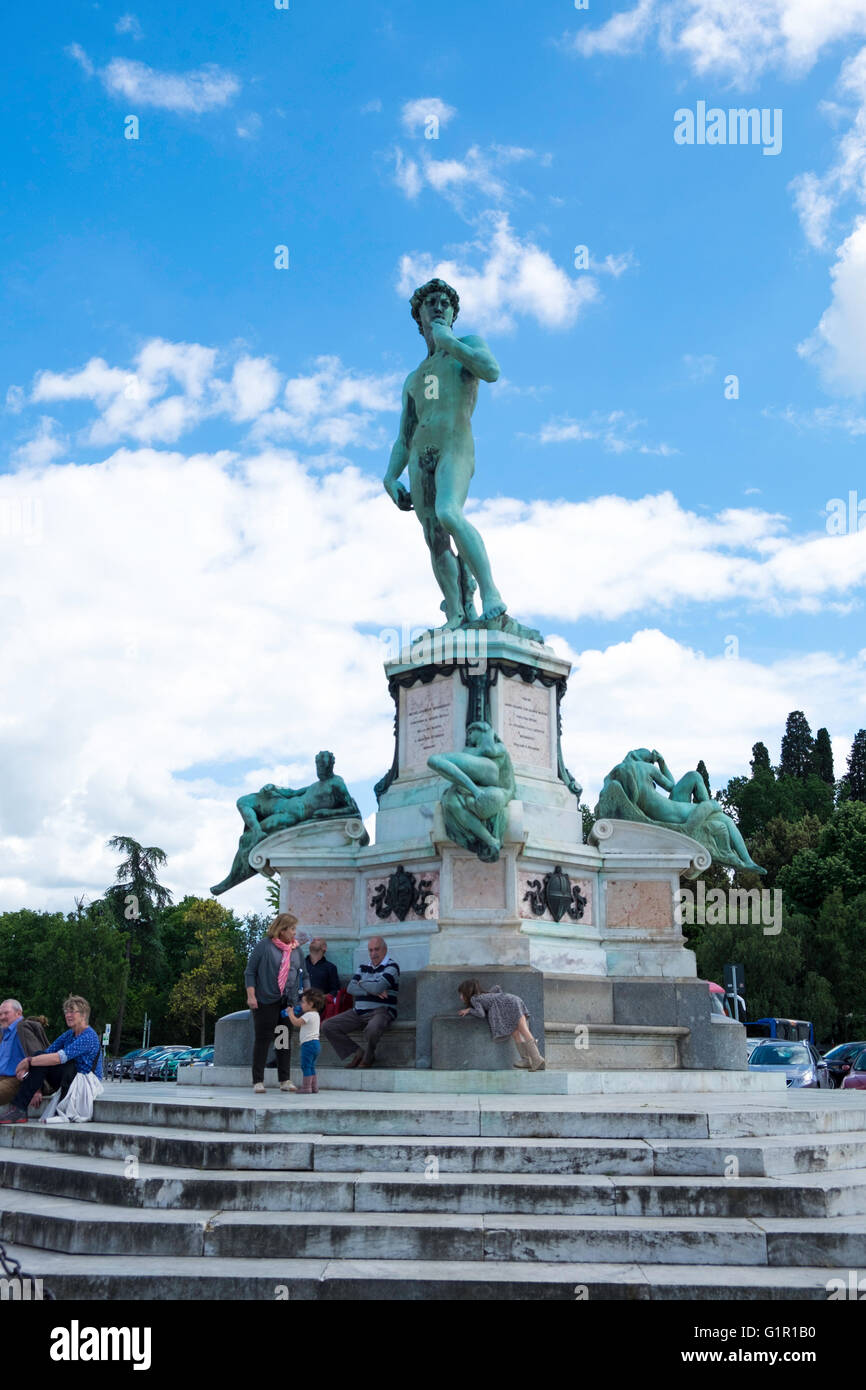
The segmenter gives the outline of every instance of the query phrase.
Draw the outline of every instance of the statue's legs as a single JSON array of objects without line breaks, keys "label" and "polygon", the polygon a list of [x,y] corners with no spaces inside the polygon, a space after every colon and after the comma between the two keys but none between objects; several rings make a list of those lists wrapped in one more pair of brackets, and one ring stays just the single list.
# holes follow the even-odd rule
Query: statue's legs
[{"label": "statue's legs", "polygon": [[461,558],[474,576],[479,586],[483,619],[493,619],[506,613],[506,605],[493,581],[485,546],[479,532],[465,517],[463,511],[474,469],[474,458],[469,454],[463,454],[457,450],[442,451],[436,471],[436,519],[453,540]]},{"label": "statue's legs", "polygon": [[677,802],[701,802],[711,800],[704,781],[700,773],[696,771],[690,771],[683,775],[675,784],[670,795],[670,799]]},{"label": "statue's legs", "polygon": [[413,506],[423,530],[425,541],[429,549],[434,575],[443,595],[447,628],[458,628],[465,617],[458,561],[451,548],[449,535],[436,519],[436,477],[438,456],[433,449],[425,451],[425,457],[413,462],[409,471],[411,495]]},{"label": "statue's legs", "polygon": [[500,769],[495,759],[465,752],[431,755],[427,762],[430,767],[453,783],[462,787],[474,794],[479,787],[498,786]]},{"label": "statue's legs", "polygon": [[501,847],[499,842],[491,833],[487,825],[477,817],[456,795],[448,799],[448,814],[455,822],[486,845],[492,850],[499,851]]},{"label": "statue's legs", "polygon": [[249,854],[253,846],[261,836],[254,837],[249,834],[242,835],[231,869],[223,881],[211,887],[211,894],[218,895],[254,876],[256,871],[251,868],[248,861]]},{"label": "statue's legs", "polygon": [[245,826],[248,830],[260,831],[260,826],[256,806],[259,799],[259,793],[254,793],[243,796],[237,800],[236,805]]}]

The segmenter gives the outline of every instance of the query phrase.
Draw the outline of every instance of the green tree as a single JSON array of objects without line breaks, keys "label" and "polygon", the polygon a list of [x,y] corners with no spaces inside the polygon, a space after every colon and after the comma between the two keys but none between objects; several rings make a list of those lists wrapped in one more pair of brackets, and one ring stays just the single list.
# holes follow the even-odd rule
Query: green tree
[{"label": "green tree", "polygon": [[808,722],[803,711],[795,710],[788,715],[781,745],[780,773],[793,777],[805,778],[812,770],[814,750],[814,742]]},{"label": "green tree", "polygon": [[824,782],[835,787],[835,777],[831,742],[828,730],[822,726],[817,732],[815,740],[812,771]]},{"label": "green tree", "polygon": [[705,786],[709,795],[712,796],[712,792],[708,770],[703,759],[700,759],[696,769],[703,779]]},{"label": "green tree", "polygon": [[750,763],[753,778],[760,771],[768,773],[772,771],[769,752],[766,746],[763,742],[758,742],[753,745]]},{"label": "green tree", "polygon": [[205,1046],[208,1015],[215,1018],[222,1002],[237,989],[238,962],[233,929],[235,919],[233,914],[214,900],[192,900],[186,911],[186,923],[192,934],[193,944],[189,954],[188,967],[172,988],[170,1000],[170,1015],[182,1022],[197,1020],[200,1032],[200,1045]]},{"label": "green tree", "polygon": [[866,729],[860,729],[855,736],[847,762],[847,771],[842,780],[841,789],[841,794],[844,799],[853,801],[866,802]]},{"label": "green tree", "polygon": [[5,991],[20,999],[26,1013],[46,1015],[53,1037],[65,1029],[61,1003],[71,993],[83,995],[91,1005],[93,1022],[101,1026],[113,1017],[119,998],[125,969],[123,943],[112,923],[93,909],[83,910],[71,914],[39,912],[26,909],[0,915],[0,976],[6,983]]},{"label": "green tree", "polygon": [[143,964],[151,974],[161,973],[161,945],[159,931],[159,918],[162,911],[173,900],[170,891],[159,883],[156,872],[168,862],[164,851],[157,847],[144,847],[129,836],[114,836],[108,842],[108,847],[125,856],[116,871],[116,882],[106,893],[105,898],[113,913],[115,922],[125,933],[126,972],[121,992],[115,1026],[115,1056],[120,1052],[125,1011],[131,983],[140,984]]}]

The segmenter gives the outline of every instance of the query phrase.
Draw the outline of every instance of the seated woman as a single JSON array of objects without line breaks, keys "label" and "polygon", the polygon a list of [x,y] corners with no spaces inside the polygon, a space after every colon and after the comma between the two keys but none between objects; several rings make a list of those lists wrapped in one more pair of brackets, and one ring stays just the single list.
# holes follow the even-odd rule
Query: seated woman
[{"label": "seated woman", "polygon": [[22,1082],[14,1104],[0,1116],[0,1124],[27,1123],[27,1109],[33,1096],[42,1088],[46,1081],[59,1088],[62,1100],[76,1075],[93,1072],[98,1079],[103,1079],[100,1039],[94,1029],[89,1026],[90,1008],[88,1001],[80,996],[69,996],[64,1003],[63,1010],[68,1029],[51,1043],[48,1052],[24,1058],[15,1070]]}]

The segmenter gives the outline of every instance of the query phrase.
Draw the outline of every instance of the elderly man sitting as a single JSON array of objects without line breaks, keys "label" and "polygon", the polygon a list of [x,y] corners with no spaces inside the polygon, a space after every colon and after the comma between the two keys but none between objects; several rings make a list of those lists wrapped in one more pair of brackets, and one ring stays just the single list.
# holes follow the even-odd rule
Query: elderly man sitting
[{"label": "elderly man sitting", "polygon": [[[8,1105],[16,1098],[21,1082],[15,1072],[24,1059],[42,1052],[47,1048],[47,1038],[39,1019],[24,1019],[22,1006],[17,999],[5,999],[0,1006],[0,1027],[3,1031],[0,1037],[0,1105]],[[34,1094],[31,1104],[36,1105],[42,1101],[41,1089]]]},{"label": "elderly man sitting", "polygon": [[[398,964],[388,956],[387,943],[378,935],[368,941],[369,961],[361,964],[347,986],[347,991],[355,1000],[353,1009],[324,1021],[321,1028],[321,1036],[329,1041],[340,1058],[344,1060],[352,1054],[347,1067],[370,1067],[374,1060],[376,1046],[382,1033],[396,1018],[400,971]],[[359,1051],[347,1035],[363,1030],[362,1046]]]}]

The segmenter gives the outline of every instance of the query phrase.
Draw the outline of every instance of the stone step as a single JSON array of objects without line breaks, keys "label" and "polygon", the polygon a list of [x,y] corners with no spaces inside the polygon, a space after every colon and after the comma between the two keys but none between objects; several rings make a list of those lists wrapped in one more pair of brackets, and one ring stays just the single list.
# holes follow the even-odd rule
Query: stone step
[{"label": "stone step", "polygon": [[366,1212],[152,1212],[13,1192],[7,1195],[0,1218],[0,1239],[33,1247],[83,1256],[123,1254],[139,1256],[249,1258],[266,1249],[270,1258],[498,1261],[763,1265],[856,1268],[866,1265],[866,1217],[833,1218],[819,1222],[806,1219],[731,1219],[565,1216]]},{"label": "stone step", "polygon": [[765,1096],[653,1096],[642,1102],[623,1096],[562,1097],[517,1095],[507,1098],[461,1094],[329,1093],[311,1097],[276,1091],[255,1098],[248,1089],[201,1091],[157,1083],[139,1090],[126,1086],[108,1087],[95,1103],[94,1118],[97,1123],[149,1126],[156,1132],[177,1129],[225,1136],[316,1135],[491,1138],[714,1139],[839,1135],[866,1131],[866,1102],[857,1091],[784,1092],[776,1102]]},{"label": "stone step", "polygon": [[777,1217],[857,1215],[866,1212],[866,1170],[805,1174],[793,1178],[644,1176],[615,1177],[596,1174],[497,1173],[441,1173],[432,1181],[425,1173],[280,1171],[200,1170],[139,1163],[131,1172],[120,1161],[66,1155],[61,1165],[51,1151],[5,1149],[0,1154],[0,1185],[9,1189],[120,1206],[156,1210],[219,1210],[249,1212],[342,1212],[593,1214],[642,1216]]},{"label": "stone step", "polygon": [[118,1300],[323,1301],[465,1301],[468,1295],[475,1301],[674,1300],[827,1300],[830,1271],[826,1268],[678,1264],[501,1262],[387,1260],[174,1258],[110,1256],[79,1258],[16,1244],[9,1251],[33,1277],[41,1277],[60,1300],[114,1302]]},{"label": "stone step", "polygon": [[866,1131],[822,1138],[806,1135],[736,1139],[722,1143],[714,1139],[573,1139],[461,1138],[357,1137],[311,1134],[295,1139],[270,1134],[251,1139],[179,1129],[153,1130],[143,1126],[80,1125],[46,1126],[37,1125],[0,1127],[0,1150],[14,1147],[17,1153],[37,1150],[117,1161],[127,1168],[134,1162],[192,1169],[341,1172],[351,1171],[410,1172],[434,1168],[439,1172],[634,1174],[676,1176],[765,1176],[866,1168]]},{"label": "stone step", "polygon": [[[677,1070],[667,1065],[637,1071],[630,1065],[601,1071],[595,1061],[591,1067],[572,1070],[551,1068],[533,1073],[518,1069],[487,1071],[431,1070],[379,1066],[364,1070],[335,1066],[319,1071],[319,1090],[427,1093],[544,1095],[647,1094],[696,1094],[712,1093],[746,1095],[763,1092],[775,1097],[786,1093],[785,1076],[744,1070],[732,1071]],[[189,1067],[178,1070],[177,1085],[182,1091],[189,1087],[252,1089],[249,1068],[238,1066]],[[144,1084],[109,1082],[110,1088],[144,1091]],[[266,1073],[266,1084],[276,1085],[274,1072]],[[298,1084],[301,1072],[293,1067],[292,1078]],[[633,1067],[645,1065],[636,1058]]]}]

